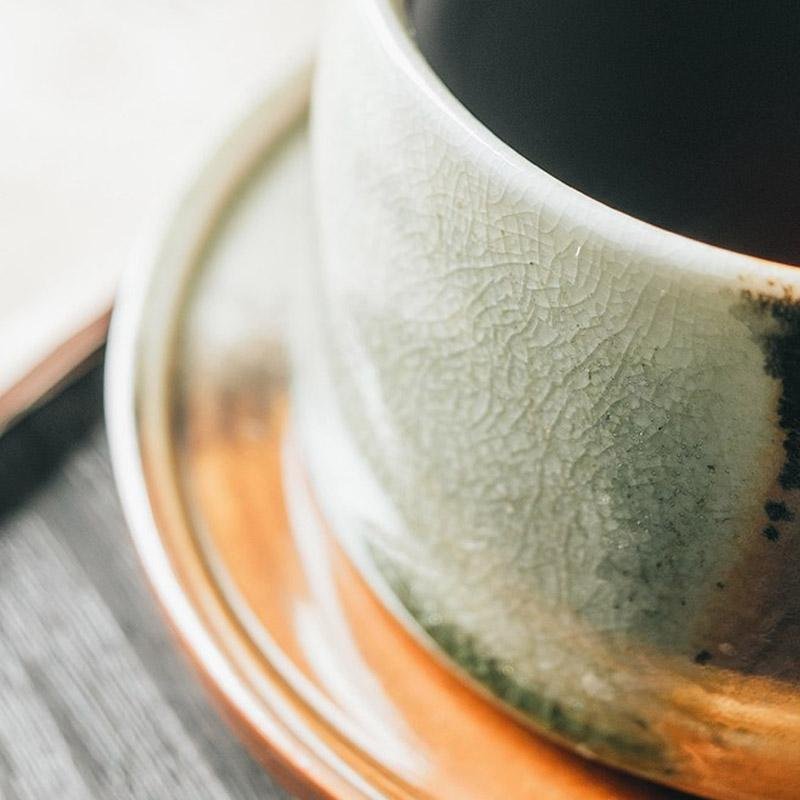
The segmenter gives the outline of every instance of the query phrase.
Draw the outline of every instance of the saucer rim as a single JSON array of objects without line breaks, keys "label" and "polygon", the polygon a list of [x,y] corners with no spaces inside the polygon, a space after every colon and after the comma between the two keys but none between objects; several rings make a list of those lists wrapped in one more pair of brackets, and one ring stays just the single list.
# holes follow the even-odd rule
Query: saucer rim
[{"label": "saucer rim", "polygon": [[[145,372],[161,391],[156,405],[163,411],[169,404],[166,382],[174,353],[177,319],[191,279],[201,262],[204,243],[256,166],[274,150],[308,112],[314,62],[306,57],[287,71],[287,76],[270,91],[217,149],[180,200],[158,215],[160,223],[150,228],[156,233],[141,243],[122,279],[108,335],[105,393],[106,420],[113,473],[130,534],[147,581],[172,632],[218,706],[253,755],[266,764],[283,785],[302,798],[340,798],[342,786],[367,798],[361,779],[332,753],[321,753],[276,714],[269,715],[260,705],[255,693],[243,683],[206,624],[176,570],[154,508],[143,456],[143,428],[148,424],[166,433],[165,419],[144,420],[141,395]],[[156,351],[161,363],[143,364],[147,338],[161,339]],[[175,258],[175,239],[182,240],[184,253]],[[147,330],[149,321],[161,326],[159,335]],[[166,312],[160,321],[158,311]]]}]

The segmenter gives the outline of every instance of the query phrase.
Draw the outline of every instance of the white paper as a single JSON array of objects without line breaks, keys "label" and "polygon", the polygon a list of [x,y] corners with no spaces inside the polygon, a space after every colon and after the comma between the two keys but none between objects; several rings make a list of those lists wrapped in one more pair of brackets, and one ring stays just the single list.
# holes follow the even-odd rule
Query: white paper
[{"label": "white paper", "polygon": [[182,193],[190,179],[233,124],[313,46],[319,17],[319,0],[42,0],[0,0],[0,379],[0,395],[72,333],[109,305],[119,276],[156,209],[165,208]]}]

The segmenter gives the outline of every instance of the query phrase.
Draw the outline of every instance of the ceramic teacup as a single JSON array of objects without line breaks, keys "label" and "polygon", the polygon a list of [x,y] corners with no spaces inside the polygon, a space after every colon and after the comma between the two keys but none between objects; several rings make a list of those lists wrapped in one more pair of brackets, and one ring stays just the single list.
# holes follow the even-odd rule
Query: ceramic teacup
[{"label": "ceramic teacup", "polygon": [[800,797],[800,304],[800,270],[698,243],[613,210],[562,184],[513,151],[466,111],[422,58],[404,24],[402,4],[391,0],[343,1],[321,54],[313,114],[314,158],[322,261],[301,296],[293,411],[314,490],[325,515],[368,580],[400,617],[416,626],[461,669],[520,718],[586,754],[661,781],[720,798]]}]

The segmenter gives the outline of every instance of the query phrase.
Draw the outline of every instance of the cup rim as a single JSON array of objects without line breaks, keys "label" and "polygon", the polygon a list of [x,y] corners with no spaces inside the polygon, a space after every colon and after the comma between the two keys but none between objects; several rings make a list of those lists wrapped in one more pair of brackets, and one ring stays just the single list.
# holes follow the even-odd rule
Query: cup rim
[{"label": "cup rim", "polygon": [[358,0],[364,7],[379,42],[393,63],[410,79],[417,89],[434,106],[481,151],[485,160],[492,158],[492,169],[499,170],[509,185],[536,191],[565,216],[573,217],[576,225],[589,228],[614,248],[641,257],[680,266],[683,270],[707,276],[714,275],[724,280],[741,282],[754,278],[767,278],[758,290],[766,294],[791,295],[791,289],[800,290],[800,265],[793,265],[720,247],[664,228],[612,207],[566,184],[517,152],[470,112],[445,84],[417,47],[406,23],[403,0]]}]

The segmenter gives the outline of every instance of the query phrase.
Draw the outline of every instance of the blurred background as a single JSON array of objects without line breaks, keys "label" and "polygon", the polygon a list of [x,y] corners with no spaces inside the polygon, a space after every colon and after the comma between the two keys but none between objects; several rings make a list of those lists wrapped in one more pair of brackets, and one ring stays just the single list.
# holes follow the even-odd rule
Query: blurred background
[{"label": "blurred background", "polygon": [[141,242],[157,234],[198,169],[242,116],[312,53],[321,15],[320,0],[153,0],[144,4],[120,0],[0,0],[0,501],[0,797],[14,800],[49,798],[265,798],[285,796],[229,734],[176,651],[150,597],[130,545],[113,484],[102,414],[103,342],[116,287]]}]

